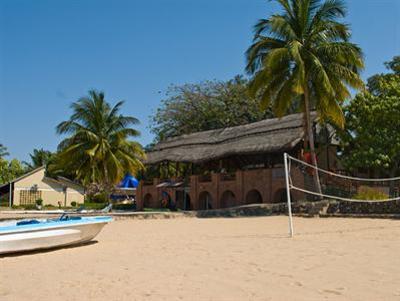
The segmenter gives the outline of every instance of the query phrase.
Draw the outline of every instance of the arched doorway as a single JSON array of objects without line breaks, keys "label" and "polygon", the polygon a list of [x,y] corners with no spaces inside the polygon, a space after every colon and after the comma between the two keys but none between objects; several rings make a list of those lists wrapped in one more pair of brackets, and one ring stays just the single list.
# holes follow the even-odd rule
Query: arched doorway
[{"label": "arched doorway", "polygon": [[199,203],[199,210],[208,210],[213,209],[213,201],[211,195],[208,191],[204,191],[199,194],[199,199],[198,197]]},{"label": "arched doorway", "polygon": [[246,201],[246,204],[253,204],[262,203],[263,201],[261,194],[258,190],[254,189],[252,190],[251,190],[247,193],[245,201]]},{"label": "arched doorway", "polygon": [[222,194],[221,201],[221,208],[227,208],[234,207],[236,204],[236,199],[235,195],[232,191],[228,190]]},{"label": "arched doorway", "polygon": [[152,203],[154,203],[152,195],[149,193],[148,193],[144,196],[143,203],[143,207],[146,208],[151,208],[154,204]]},{"label": "arched doorway", "polygon": [[188,193],[181,190],[182,191],[176,191],[176,196],[177,208],[181,209],[182,210],[191,210],[191,201],[190,196]]}]

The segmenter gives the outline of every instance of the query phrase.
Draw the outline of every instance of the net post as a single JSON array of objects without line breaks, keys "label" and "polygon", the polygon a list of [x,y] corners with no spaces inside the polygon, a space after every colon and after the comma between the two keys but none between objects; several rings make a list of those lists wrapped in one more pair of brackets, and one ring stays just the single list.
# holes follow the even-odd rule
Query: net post
[{"label": "net post", "polygon": [[289,221],[289,233],[290,237],[293,237],[294,233],[293,228],[293,222],[291,204],[290,190],[289,181],[288,160],[288,154],[286,153],[284,153],[284,157],[285,177],[286,186],[287,198],[288,213]]}]

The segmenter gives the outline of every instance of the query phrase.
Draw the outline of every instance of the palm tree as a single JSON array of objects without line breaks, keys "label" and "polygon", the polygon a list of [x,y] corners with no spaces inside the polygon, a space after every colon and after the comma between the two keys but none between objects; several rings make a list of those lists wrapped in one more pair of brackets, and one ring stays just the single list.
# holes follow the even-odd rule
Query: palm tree
[{"label": "palm tree", "polygon": [[321,121],[330,121],[340,127],[344,127],[344,118],[341,105],[350,96],[349,87],[361,90],[364,86],[359,74],[364,65],[362,51],[357,45],[349,42],[350,34],[349,25],[337,21],[345,16],[346,10],[343,0],[275,0],[282,7],[282,12],[261,20],[254,26],[254,38],[253,43],[247,51],[247,64],[246,71],[253,76],[250,85],[250,92],[261,96],[264,109],[271,106],[278,117],[284,115],[293,103],[297,102],[304,114],[305,146],[309,145],[313,165],[317,165],[316,161],[313,130],[310,112],[315,109]]},{"label": "palm tree", "polygon": [[2,144],[0,142],[0,159],[4,157],[9,155],[9,154],[6,147]]},{"label": "palm tree", "polygon": [[31,170],[39,167],[48,165],[48,164],[51,160],[53,155],[52,152],[45,150],[42,148],[40,149],[35,149],[34,148],[33,153],[29,154],[29,155],[31,159],[31,163],[25,162],[26,161],[22,162]]},{"label": "palm tree", "polygon": [[82,98],[71,105],[73,112],[69,120],[60,123],[57,127],[57,134],[66,134],[70,135],[59,144],[59,151],[55,160],[58,166],[67,173],[74,171],[76,178],[86,185],[95,183],[101,185],[105,192],[109,193],[113,186],[117,181],[121,180],[125,172],[130,172],[134,174],[139,170],[143,168],[142,160],[144,157],[144,152],[139,143],[129,140],[129,138],[139,136],[139,132],[131,126],[139,123],[136,118],[122,115],[120,111],[124,101],[118,102],[115,106],[111,107],[106,101],[104,97],[104,93],[91,90],[88,96]]}]

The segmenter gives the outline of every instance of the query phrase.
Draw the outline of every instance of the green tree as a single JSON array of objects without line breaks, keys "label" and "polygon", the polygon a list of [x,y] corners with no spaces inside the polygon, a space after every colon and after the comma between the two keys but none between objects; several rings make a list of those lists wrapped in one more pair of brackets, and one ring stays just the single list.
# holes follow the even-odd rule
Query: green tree
[{"label": "green tree", "polygon": [[0,158],[2,158],[9,155],[9,154],[6,147],[2,144],[0,142]]},{"label": "green tree", "polygon": [[139,123],[136,118],[122,115],[120,111],[124,101],[119,102],[113,107],[105,100],[104,93],[91,90],[88,96],[82,98],[71,105],[73,112],[69,120],[60,123],[57,127],[57,133],[61,135],[69,135],[59,144],[56,162],[57,168],[69,173],[74,172],[76,178],[86,185],[97,184],[104,192],[109,193],[115,183],[122,179],[124,173],[128,171],[134,174],[143,167],[142,161],[144,153],[140,144],[129,139],[140,134],[133,126]]},{"label": "green tree", "polygon": [[26,166],[27,164],[28,169],[34,169],[43,166],[47,166],[48,164],[51,160],[53,155],[52,152],[45,150],[42,148],[40,149],[35,149],[34,148],[33,153],[29,154],[29,155],[31,159],[31,163],[27,162],[23,162]]},{"label": "green tree", "polygon": [[180,86],[171,86],[167,92],[167,99],[163,100],[161,105],[151,119],[151,129],[156,137],[156,142],[170,137],[201,131],[240,125],[261,120],[271,116],[271,111],[259,111],[260,100],[254,97],[250,97],[248,93],[248,81],[241,76],[237,76],[233,79],[228,81],[208,81],[192,84],[187,84]]},{"label": "green tree", "polygon": [[350,34],[349,26],[338,21],[347,14],[343,1],[339,0],[276,0],[282,9],[281,13],[272,15],[267,19],[260,20],[254,27],[254,41],[247,51],[247,72],[253,76],[250,85],[250,90],[253,95],[260,95],[263,107],[266,108],[272,105],[273,111],[278,117],[284,115],[293,103],[297,103],[304,112],[305,140],[310,149],[312,161],[316,166],[314,139],[310,112],[316,109],[321,121],[328,120],[341,127],[345,124],[341,105],[350,95],[348,87],[359,89],[363,87],[363,83],[359,76],[359,72],[364,67],[361,49],[356,45],[349,42]]},{"label": "green tree", "polygon": [[390,72],[385,74],[377,74],[368,79],[367,91],[357,94],[355,98],[345,107],[346,125],[345,130],[339,133],[343,145],[342,156],[344,165],[350,170],[356,171],[360,169],[368,171],[371,176],[393,176],[400,173],[400,68],[398,68],[400,60],[399,55],[391,61],[384,64],[389,68]]},{"label": "green tree", "polygon": [[20,176],[24,174],[25,170],[23,166],[19,160],[15,159],[8,161],[2,158],[0,158],[0,185],[3,184],[7,183]]}]

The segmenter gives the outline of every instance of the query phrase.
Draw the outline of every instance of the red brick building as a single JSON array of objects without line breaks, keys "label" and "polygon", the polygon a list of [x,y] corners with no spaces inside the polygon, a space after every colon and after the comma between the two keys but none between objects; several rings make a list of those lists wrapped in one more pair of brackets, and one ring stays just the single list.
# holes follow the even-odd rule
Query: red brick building
[{"label": "red brick building", "polygon": [[[287,152],[293,156],[300,157],[303,143],[303,114],[294,114],[279,118],[269,119],[250,124],[222,129],[201,132],[168,139],[156,145],[151,152],[148,152],[146,164],[158,170],[158,177],[142,180],[139,185],[137,192],[137,205],[139,210],[144,207],[157,208],[162,207],[162,200],[167,198],[176,204],[178,208],[188,210],[192,209],[201,210],[232,207],[246,204],[280,202],[286,201],[285,181],[283,163],[283,153]],[[319,142],[318,153],[319,165],[328,169],[330,165],[336,164],[336,146],[329,142],[323,145],[321,141],[332,141],[330,133],[327,137],[320,137],[323,132],[316,123],[315,130]],[[182,166],[186,167],[186,172],[181,172]],[[171,172],[162,174],[163,169]]]}]

